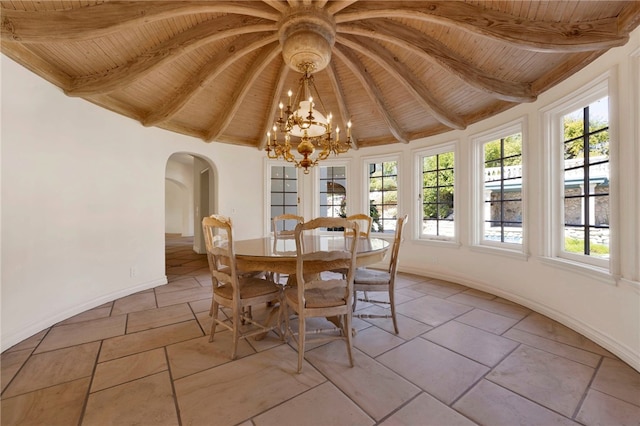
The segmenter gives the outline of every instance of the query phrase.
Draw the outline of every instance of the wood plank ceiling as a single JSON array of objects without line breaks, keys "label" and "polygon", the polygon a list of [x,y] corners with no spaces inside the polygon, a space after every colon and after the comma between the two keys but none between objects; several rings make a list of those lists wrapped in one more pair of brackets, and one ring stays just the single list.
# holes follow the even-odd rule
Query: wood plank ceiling
[{"label": "wood plank ceiling", "polygon": [[284,18],[305,8],[319,9],[336,25],[330,65],[313,75],[327,111],[332,111],[338,122],[354,121],[353,137],[357,147],[399,143],[458,129],[524,102],[532,102],[541,93],[587,65],[610,48],[625,44],[631,31],[640,23],[640,1],[354,1],[299,0],[229,1],[10,1],[1,1],[1,52],[62,89],[69,96],[79,97],[143,123],[210,141],[264,148],[267,133],[289,88],[296,89],[300,75],[284,64],[278,29]]}]

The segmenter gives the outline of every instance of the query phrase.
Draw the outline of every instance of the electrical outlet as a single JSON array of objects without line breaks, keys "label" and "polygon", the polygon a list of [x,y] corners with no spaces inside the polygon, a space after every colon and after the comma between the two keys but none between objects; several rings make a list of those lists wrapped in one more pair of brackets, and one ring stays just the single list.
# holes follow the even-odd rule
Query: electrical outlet
[{"label": "electrical outlet", "polygon": [[137,276],[138,272],[136,267],[131,267],[130,270],[130,277],[132,277],[132,278]]}]

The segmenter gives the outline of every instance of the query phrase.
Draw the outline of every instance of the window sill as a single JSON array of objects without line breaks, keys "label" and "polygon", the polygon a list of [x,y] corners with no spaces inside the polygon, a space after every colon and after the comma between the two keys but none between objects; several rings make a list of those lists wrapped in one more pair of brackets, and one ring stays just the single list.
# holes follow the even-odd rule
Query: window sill
[{"label": "window sill", "polygon": [[494,255],[498,255],[518,260],[524,261],[528,261],[529,255],[521,251],[512,250],[503,248],[496,247],[483,245],[474,245],[470,246],[470,250],[476,252]]},{"label": "window sill", "polygon": [[459,242],[452,240],[446,240],[420,238],[411,241],[417,244],[442,248],[450,248],[457,249],[461,247],[461,245]]},{"label": "window sill", "polygon": [[623,278],[619,279],[619,284],[622,286],[626,286],[640,295],[640,283],[639,281],[635,281]]},{"label": "window sill", "polygon": [[615,277],[606,269],[582,263],[580,263],[564,259],[553,257],[540,257],[541,262],[550,266],[581,275],[591,279],[594,279],[605,284],[616,286],[617,285]]}]

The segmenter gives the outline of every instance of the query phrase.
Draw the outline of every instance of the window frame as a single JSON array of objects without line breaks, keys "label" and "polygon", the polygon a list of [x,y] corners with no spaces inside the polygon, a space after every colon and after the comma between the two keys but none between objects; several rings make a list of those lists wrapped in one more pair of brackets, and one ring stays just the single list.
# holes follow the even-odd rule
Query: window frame
[{"label": "window frame", "polygon": [[[598,279],[607,284],[615,285],[620,265],[618,246],[619,245],[618,220],[620,202],[618,187],[618,116],[616,112],[615,74],[609,71],[594,79],[590,84],[544,108],[540,113],[544,145],[544,158],[550,169],[543,184],[546,191],[544,215],[544,226],[543,261],[552,265]],[[611,220],[609,230],[609,259],[596,258],[588,255],[564,252],[563,236],[564,232],[564,131],[562,120],[564,116],[587,106],[604,97],[608,97],[609,121],[609,206]]]},{"label": "window frame", "polygon": [[[472,189],[471,194],[471,234],[470,249],[484,251],[490,251],[496,254],[501,254],[525,260],[528,259],[528,199],[527,192],[528,187],[527,166],[527,120],[525,116],[483,132],[470,136],[471,146]],[[521,132],[522,138],[521,154],[522,158],[521,196],[522,224],[522,244],[487,240],[484,237],[485,222],[484,211],[485,202],[484,195],[484,175],[485,165],[484,144],[504,138]]]},{"label": "window frame", "polygon": [[[592,209],[586,206],[596,202],[603,195],[587,190],[578,195],[567,195],[567,183],[564,181],[563,192],[564,211],[563,218],[565,239],[566,237],[566,229],[571,228],[578,229],[581,233],[585,233],[589,230],[601,228],[596,225],[588,223],[592,221],[589,215]],[[596,266],[608,267],[608,259],[605,264],[595,261],[595,259],[603,259],[594,256],[590,253],[572,253],[565,250],[565,245],[562,240],[558,240],[558,256],[563,257],[580,262],[585,261]],[[567,225],[566,208],[568,199],[579,200],[581,207],[580,212],[586,219],[581,220],[584,224]],[[584,164],[578,167],[572,167],[571,169],[581,170],[583,174],[582,183],[584,184],[589,177],[591,170],[591,166],[596,166],[603,163],[602,161],[595,162],[589,149],[582,149],[585,151],[584,158]],[[572,140],[589,138],[593,135],[603,131],[601,129],[591,132],[587,129],[586,134]],[[591,244],[591,240],[589,236],[585,234],[584,243],[584,250],[587,250]],[[590,103],[572,112],[578,111],[582,113],[583,117],[591,103]],[[611,170],[610,157],[608,154],[606,162],[609,170],[609,180],[610,182]],[[608,197],[607,204],[610,205],[610,198],[609,185],[606,195]],[[566,161],[563,165],[563,170],[566,174],[568,172]],[[606,130],[609,135],[609,142],[610,140],[609,123],[607,123]],[[563,145],[566,152],[566,144],[571,141],[563,140]],[[605,228],[610,232],[610,224]],[[583,131],[585,123],[583,122]],[[585,259],[581,256],[587,256]],[[563,117],[567,117],[566,113]]]},{"label": "window frame", "polygon": [[454,157],[454,165],[453,170],[454,178],[453,191],[454,195],[453,200],[453,207],[454,215],[457,213],[459,204],[459,197],[457,193],[459,186],[459,177],[458,172],[459,166],[458,141],[451,141],[413,151],[414,163],[414,194],[417,194],[416,204],[414,209],[415,215],[414,223],[415,225],[415,237],[416,241],[430,243],[434,243],[438,245],[447,244],[453,244],[459,246],[459,225],[460,219],[456,220],[454,216],[453,225],[453,231],[454,235],[451,237],[425,234],[422,232],[424,215],[423,202],[423,162],[424,158],[441,154],[452,152]]},{"label": "window frame", "polygon": [[301,171],[292,163],[280,160],[265,159],[265,166],[264,173],[265,177],[264,182],[265,205],[264,224],[265,234],[269,235],[271,232],[272,223],[271,218],[271,210],[272,206],[271,201],[271,195],[272,167],[292,167],[296,170],[297,192],[297,202],[296,207],[297,215],[301,215],[301,200],[303,196],[303,189],[301,177]]},{"label": "window frame", "polygon": [[349,203],[349,199],[353,200],[352,188],[351,163],[348,159],[338,159],[334,160],[325,160],[323,161],[313,168],[313,189],[312,187],[313,194],[312,198],[313,208],[313,217],[320,217],[320,167],[345,167],[345,177],[346,181],[345,196],[347,201],[346,210],[347,215],[350,215],[354,202]]},{"label": "window frame", "polygon": [[[362,185],[363,189],[362,202],[361,206],[368,210],[370,205],[369,197],[370,179],[369,169],[371,164],[373,164],[396,161],[397,166],[397,173],[396,177],[397,181],[397,207],[396,224],[397,222],[397,218],[401,216],[402,210],[401,189],[402,185],[402,166],[401,155],[396,153],[397,154],[390,154],[362,157]],[[386,236],[393,235],[393,232],[384,232],[372,231],[371,235],[381,236],[388,235]]]}]

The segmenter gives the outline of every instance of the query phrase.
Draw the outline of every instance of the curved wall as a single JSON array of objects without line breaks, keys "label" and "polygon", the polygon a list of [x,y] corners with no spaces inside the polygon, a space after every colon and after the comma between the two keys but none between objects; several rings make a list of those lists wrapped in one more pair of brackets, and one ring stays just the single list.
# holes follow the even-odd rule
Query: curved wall
[{"label": "curved wall", "polygon": [[[583,334],[617,355],[640,371],[640,172],[640,30],[635,30],[628,45],[610,51],[568,80],[539,96],[536,102],[517,106],[493,118],[470,126],[465,130],[414,141],[399,151],[397,145],[356,151],[352,164],[360,164],[365,157],[381,155],[400,155],[401,191],[399,195],[400,212],[415,216],[407,228],[407,237],[401,251],[399,270],[461,283],[514,301],[557,320]],[[550,259],[546,248],[549,238],[545,220],[548,191],[546,185],[549,173],[543,147],[546,135],[543,116],[545,110],[567,97],[585,90],[599,80],[608,80],[612,111],[610,118],[612,137],[617,139],[617,152],[612,152],[612,175],[619,183],[612,205],[612,214],[619,214],[611,232],[618,244],[613,250],[611,274],[589,268],[570,268]],[[521,119],[524,124],[526,178],[528,182],[525,198],[526,256],[514,256],[473,246],[471,230],[474,212],[471,147],[474,136],[508,124]],[[418,224],[415,220],[417,192],[413,184],[415,150],[449,142],[457,142],[456,196],[457,200],[456,220],[459,224],[459,245],[417,241]],[[351,185],[364,188],[360,172],[351,176]]]},{"label": "curved wall", "polygon": [[[361,163],[366,157],[389,154],[400,156],[402,183],[399,199],[401,212],[413,213],[413,150],[452,141],[458,142],[459,181],[457,219],[460,223],[460,246],[436,245],[414,240],[415,224],[409,224],[400,262],[400,270],[452,280],[502,296],[552,317],[588,336],[640,371],[640,231],[637,218],[640,207],[640,133],[638,121],[640,30],[634,32],[628,45],[610,51],[575,76],[541,95],[535,103],[522,105],[466,129],[402,145],[393,145],[353,151],[341,158],[351,163],[350,187],[362,188]],[[2,193],[1,228],[2,350],[70,316],[113,299],[167,282],[164,273],[164,185],[166,160],[175,152],[189,152],[210,160],[217,170],[218,213],[234,216],[237,239],[266,234],[263,223],[264,207],[264,154],[256,150],[221,144],[210,144],[157,129],[151,129],[78,99],[66,98],[59,90],[2,56]],[[620,250],[617,274],[608,285],[595,275],[558,268],[546,261],[543,213],[544,185],[547,173],[542,150],[541,110],[583,87],[608,71],[612,77],[612,96],[619,114],[612,116],[619,141],[620,217],[618,223]],[[474,135],[524,117],[528,143],[526,150],[530,198],[525,209],[529,234],[526,259],[473,249],[469,232],[471,213],[470,140]],[[310,180],[306,178],[304,193],[308,202]]]}]

